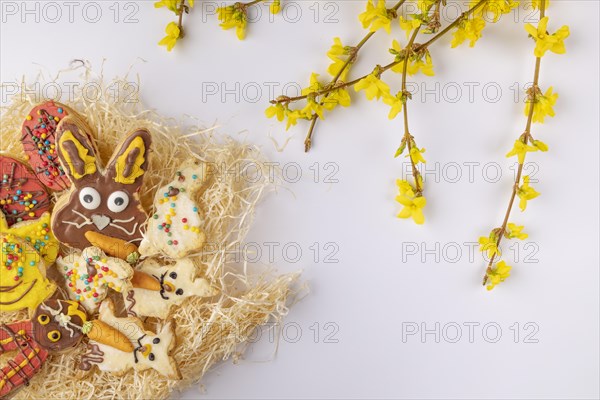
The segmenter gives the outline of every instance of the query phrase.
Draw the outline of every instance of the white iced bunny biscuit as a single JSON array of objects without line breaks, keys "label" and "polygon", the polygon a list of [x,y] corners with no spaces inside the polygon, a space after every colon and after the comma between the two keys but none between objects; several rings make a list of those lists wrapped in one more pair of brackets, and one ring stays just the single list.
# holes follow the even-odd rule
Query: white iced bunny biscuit
[{"label": "white iced bunny biscuit", "polygon": [[188,161],[181,166],[173,181],[158,190],[154,200],[155,213],[149,218],[145,236],[139,247],[139,251],[142,256],[146,257],[161,253],[172,258],[181,258],[201,248],[205,241],[205,234],[202,228],[203,219],[199,212],[199,207],[194,199],[205,189],[209,174],[209,169],[207,164],[197,161]]},{"label": "white iced bunny biscuit", "polygon": [[126,261],[120,259],[107,256],[103,251],[96,247],[88,247],[81,251],[77,250],[73,253],[63,257],[59,257],[56,262],[57,267],[64,276],[67,290],[71,299],[78,301],[90,312],[95,312],[107,295],[109,289],[126,293],[131,285],[130,281],[133,276],[134,271]]},{"label": "white iced bunny biscuit", "polygon": [[[88,351],[81,359],[80,370],[88,371],[96,364],[101,371],[110,372],[118,376],[125,374],[128,370],[143,371],[152,369],[169,379],[181,379],[181,375],[177,365],[171,354],[176,344],[174,329],[170,321],[165,324],[155,333],[145,330],[142,321],[133,317],[122,318],[116,317],[113,302],[109,299],[104,301],[100,307],[98,319],[112,328],[125,335],[133,347],[133,351],[123,351],[111,346],[90,339],[88,346]],[[96,334],[102,337],[102,331]],[[106,334],[110,334],[108,328]]]},{"label": "white iced bunny biscuit", "polygon": [[193,296],[202,297],[208,297],[216,295],[218,291],[210,285],[206,279],[198,277],[197,268],[190,259],[182,259],[170,266],[164,266],[153,260],[145,260],[138,266],[138,270],[157,279],[161,287],[160,291],[137,288],[132,288],[127,294],[123,293],[128,313],[134,316],[145,316],[166,319],[172,307],[182,304],[185,299]]}]

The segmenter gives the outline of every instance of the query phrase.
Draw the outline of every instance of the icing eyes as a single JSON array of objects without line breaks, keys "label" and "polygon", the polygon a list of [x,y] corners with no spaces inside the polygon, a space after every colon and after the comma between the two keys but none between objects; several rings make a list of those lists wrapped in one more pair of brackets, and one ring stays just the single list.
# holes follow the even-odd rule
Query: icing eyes
[{"label": "icing eyes", "polygon": [[115,191],[108,197],[107,205],[110,211],[117,213],[125,210],[129,203],[129,197],[127,193],[123,191]]},{"label": "icing eyes", "polygon": [[171,279],[175,279],[173,280],[177,279],[177,273],[175,272],[171,272],[169,275]]},{"label": "icing eyes", "polygon": [[50,331],[47,335],[48,339],[52,342],[57,342],[59,341],[61,337],[61,333],[57,330],[52,330],[54,331]]},{"label": "icing eyes", "polygon": [[152,353],[150,353],[148,357],[150,361],[154,361],[155,359],[155,355]]},{"label": "icing eyes", "polygon": [[50,319],[48,315],[43,314],[38,316],[38,321],[41,325],[45,325],[49,323],[50,321]]},{"label": "icing eyes", "polygon": [[98,191],[91,187],[86,187],[81,190],[79,194],[79,198],[81,205],[85,208],[89,210],[93,210],[99,207],[101,203],[101,197]]},{"label": "icing eyes", "polygon": [[159,344],[160,342],[160,338],[154,338],[153,340],[153,344]]},{"label": "icing eyes", "polygon": [[181,289],[177,289],[176,294],[177,295],[181,296],[181,294],[182,296],[184,292],[183,289],[179,288]]}]

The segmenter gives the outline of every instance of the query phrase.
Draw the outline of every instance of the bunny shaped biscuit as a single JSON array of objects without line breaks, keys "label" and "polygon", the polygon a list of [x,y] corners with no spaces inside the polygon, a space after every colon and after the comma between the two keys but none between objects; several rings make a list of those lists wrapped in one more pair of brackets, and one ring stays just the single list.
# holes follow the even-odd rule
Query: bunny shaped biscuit
[{"label": "bunny shaped biscuit", "polygon": [[85,236],[85,232],[92,231],[131,242],[138,243],[142,238],[141,227],[147,217],[140,203],[138,192],[148,165],[148,158],[151,142],[151,137],[148,131],[140,129],[126,136],[114,153],[105,170],[101,168],[101,163],[85,127],[76,120],[68,116],[62,120],[57,129],[57,145],[58,155],[66,174],[72,182],[71,191],[57,202],[52,218],[51,227],[57,239],[63,243],[82,250],[91,245]]},{"label": "bunny shaped biscuit", "polygon": [[126,340],[131,344],[133,351],[129,352],[120,350],[113,346],[101,343],[93,339],[89,339],[88,352],[82,358],[80,369],[84,371],[90,371],[95,364],[102,371],[110,372],[120,377],[129,370],[142,371],[153,369],[166,378],[176,380],[181,379],[181,374],[172,353],[176,345],[175,328],[172,322],[166,322],[159,328],[157,334],[146,330],[141,320],[131,317],[121,318],[116,316],[114,305],[111,300],[107,299],[101,305],[99,311],[99,320],[126,336]]},{"label": "bunny shaped biscuit", "polygon": [[159,189],[156,194],[154,203],[155,212],[148,221],[146,234],[139,247],[140,253],[144,258],[158,254],[164,254],[172,258],[179,259],[201,249],[205,242],[206,237],[202,227],[204,219],[199,212],[199,206],[196,201],[197,196],[208,187],[210,176],[210,170],[208,165],[196,160],[189,160],[180,166],[173,181]]},{"label": "bunny shaped biscuit", "polygon": [[146,259],[137,266],[138,270],[155,278],[162,287],[159,291],[136,287],[131,288],[129,292],[122,291],[128,314],[132,316],[145,316],[166,319],[171,309],[182,304],[188,297],[210,297],[215,295],[219,292],[205,279],[198,276],[198,269],[188,257],[176,261],[175,265],[164,265],[152,259]]}]

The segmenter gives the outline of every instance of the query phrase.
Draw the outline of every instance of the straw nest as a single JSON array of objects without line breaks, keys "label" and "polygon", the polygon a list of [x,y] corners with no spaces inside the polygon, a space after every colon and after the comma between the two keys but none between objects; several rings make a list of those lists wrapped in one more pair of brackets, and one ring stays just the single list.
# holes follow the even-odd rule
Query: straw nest
[{"label": "straw nest", "polygon": [[[258,149],[198,127],[183,127],[177,121],[165,118],[150,110],[146,110],[137,96],[131,96],[132,86],[127,77],[106,81],[102,75],[95,75],[86,64],[65,73],[78,75],[74,95],[65,103],[83,115],[95,132],[100,152],[105,163],[122,136],[133,129],[143,127],[149,129],[153,136],[153,151],[141,195],[146,210],[151,213],[153,196],[157,188],[169,181],[182,161],[193,158],[208,162],[213,166],[214,180],[198,200],[206,217],[205,229],[210,245],[194,257],[195,261],[222,294],[209,300],[197,298],[189,298],[172,316],[176,325],[177,343],[174,355],[184,378],[180,381],[166,380],[154,371],[130,372],[120,377],[98,371],[85,375],[77,372],[78,361],[86,349],[83,344],[65,353],[53,355],[27,387],[18,392],[14,398],[75,399],[162,399],[170,397],[172,393],[199,382],[206,372],[217,363],[230,358],[236,359],[242,355],[247,341],[262,325],[276,326],[286,314],[296,292],[293,288],[299,274],[275,276],[267,270],[250,272],[242,257],[236,256],[252,222],[257,203],[272,186],[272,178]],[[24,156],[19,141],[22,120],[36,103],[44,100],[35,95],[46,82],[61,82],[64,72],[52,79],[37,77],[37,89],[24,94],[23,90],[1,109],[0,139],[2,151],[18,157]],[[26,312],[0,314],[0,324],[28,318]],[[102,95],[90,94],[90,87],[101,90]],[[152,329],[157,321],[146,320],[147,327]],[[0,366],[6,359],[6,355],[0,358]]]}]

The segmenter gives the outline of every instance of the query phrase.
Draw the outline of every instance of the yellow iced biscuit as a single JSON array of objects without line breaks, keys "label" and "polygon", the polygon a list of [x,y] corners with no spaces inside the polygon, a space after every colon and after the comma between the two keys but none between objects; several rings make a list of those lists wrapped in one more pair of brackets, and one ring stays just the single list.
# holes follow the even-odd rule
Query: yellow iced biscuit
[{"label": "yellow iced biscuit", "polygon": [[28,308],[31,312],[41,303],[54,293],[57,286],[46,278],[46,265],[39,253],[23,239],[11,234],[0,233],[1,250],[0,261],[0,311],[15,311]]}]

